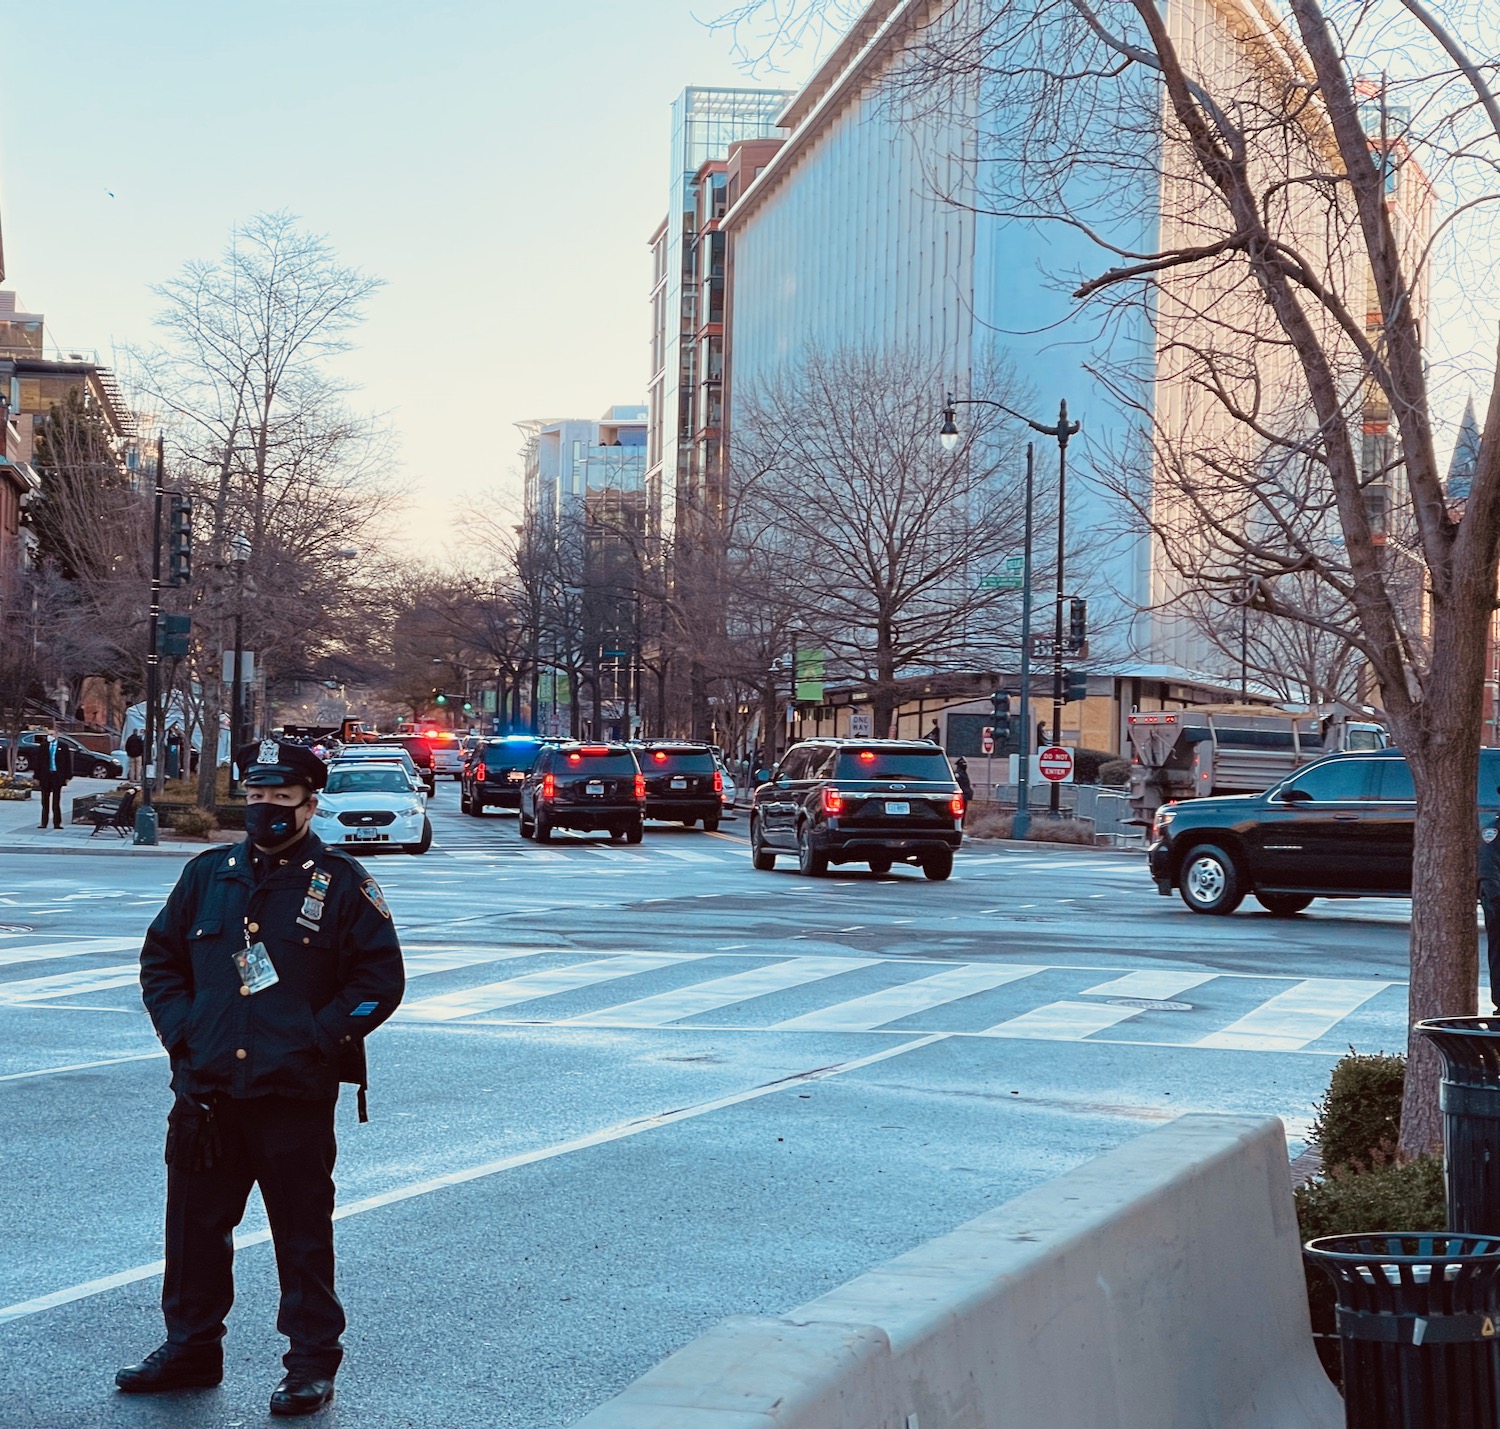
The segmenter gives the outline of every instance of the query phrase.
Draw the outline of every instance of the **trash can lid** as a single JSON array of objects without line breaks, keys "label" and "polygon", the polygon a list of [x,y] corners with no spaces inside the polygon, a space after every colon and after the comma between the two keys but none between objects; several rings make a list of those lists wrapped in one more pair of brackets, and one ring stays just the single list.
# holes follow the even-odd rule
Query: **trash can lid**
[{"label": "trash can lid", "polygon": [[1417,1022],[1414,1028],[1430,1040],[1444,1058],[1447,1072],[1461,1071],[1469,1075],[1480,1074],[1487,1081],[1500,1085],[1500,1017],[1463,1016],[1427,1019]]}]

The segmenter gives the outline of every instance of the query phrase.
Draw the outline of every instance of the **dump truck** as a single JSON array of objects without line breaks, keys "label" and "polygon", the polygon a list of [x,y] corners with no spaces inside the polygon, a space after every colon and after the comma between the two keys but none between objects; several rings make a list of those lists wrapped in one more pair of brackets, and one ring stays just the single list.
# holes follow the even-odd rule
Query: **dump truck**
[{"label": "dump truck", "polygon": [[1128,714],[1127,721],[1133,756],[1130,785],[1131,823],[1150,824],[1157,808],[1166,802],[1216,795],[1262,792],[1305,764],[1334,752],[1385,748],[1389,742],[1384,725],[1344,706],[1294,709],[1228,704]]}]

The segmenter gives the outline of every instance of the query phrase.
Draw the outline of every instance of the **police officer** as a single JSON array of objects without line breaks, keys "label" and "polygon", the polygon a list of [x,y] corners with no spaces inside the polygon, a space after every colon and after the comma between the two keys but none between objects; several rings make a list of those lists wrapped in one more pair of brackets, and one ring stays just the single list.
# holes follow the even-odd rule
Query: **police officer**
[{"label": "police officer", "polygon": [[309,749],[270,739],[247,746],[236,757],[246,786],[246,841],[204,853],[189,864],[145,937],[141,974],[144,1002],[170,1058],[176,1102],[168,1118],[165,1271],[162,1296],[167,1342],[140,1363],[120,1370],[115,1383],[126,1393],[148,1393],[215,1385],[222,1380],[222,1341],[232,1300],[232,1238],[253,1185],[259,1184],[274,1240],[281,1292],[278,1328],[291,1342],[269,1410],[278,1415],[311,1414],[331,1402],[346,1318],[334,1288],[334,1108],[341,1080],[359,1084],[359,1119],[365,1120],[364,1037],[394,1012],[404,992],[404,974],[398,939],[381,890],[354,858],[323,844],[309,826],[327,768]]},{"label": "police officer", "polygon": [[1490,989],[1496,1015],[1500,1017],[1500,814],[1481,830],[1478,861],[1479,879],[1479,895],[1485,926]]}]

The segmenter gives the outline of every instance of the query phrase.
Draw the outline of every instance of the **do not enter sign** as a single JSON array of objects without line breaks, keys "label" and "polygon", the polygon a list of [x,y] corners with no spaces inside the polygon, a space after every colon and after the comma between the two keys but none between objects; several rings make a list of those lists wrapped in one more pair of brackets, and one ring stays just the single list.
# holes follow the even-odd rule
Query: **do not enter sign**
[{"label": "do not enter sign", "polygon": [[987,756],[992,755],[994,750],[993,727],[984,727],[981,736],[981,752]]},{"label": "do not enter sign", "polygon": [[1073,751],[1066,747],[1054,745],[1042,749],[1037,756],[1039,771],[1044,779],[1056,783],[1068,782],[1072,778],[1074,767]]}]

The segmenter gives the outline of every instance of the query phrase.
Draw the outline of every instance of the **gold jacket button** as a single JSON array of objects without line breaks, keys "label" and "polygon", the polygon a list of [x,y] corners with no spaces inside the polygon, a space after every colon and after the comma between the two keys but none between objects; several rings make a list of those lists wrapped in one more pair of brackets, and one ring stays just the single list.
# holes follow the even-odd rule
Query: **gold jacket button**
[{"label": "gold jacket button", "polygon": [[246,1049],[242,1048],[236,1050],[236,1058],[242,1060],[246,1058],[248,1054]]},{"label": "gold jacket button", "polygon": [[249,922],[246,926],[249,933],[257,933],[259,930],[259,924],[255,922]]},{"label": "gold jacket button", "polygon": [[240,996],[249,996],[251,993],[251,989],[247,986],[242,985],[240,989]]}]

